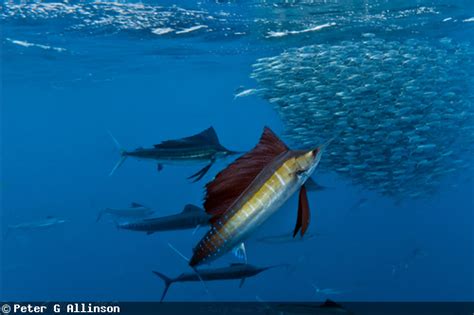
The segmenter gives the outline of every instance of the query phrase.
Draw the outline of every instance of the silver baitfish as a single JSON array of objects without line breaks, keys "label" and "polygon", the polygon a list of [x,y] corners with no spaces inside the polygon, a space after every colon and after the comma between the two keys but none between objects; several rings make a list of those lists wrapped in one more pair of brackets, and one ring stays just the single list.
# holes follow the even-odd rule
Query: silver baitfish
[{"label": "silver baitfish", "polygon": [[338,134],[321,166],[324,170],[334,171],[360,185],[383,194],[396,197],[421,197],[437,192],[442,178],[448,174],[458,173],[469,166],[473,151],[473,70],[473,50],[468,44],[442,40],[437,42],[414,39],[403,41],[387,41],[373,37],[366,37],[360,41],[341,41],[336,44],[318,44],[288,50],[277,56],[259,59],[254,65],[251,77],[257,81],[256,88],[262,91],[259,95],[270,102],[285,124],[287,139],[304,147],[312,147],[333,134]]}]

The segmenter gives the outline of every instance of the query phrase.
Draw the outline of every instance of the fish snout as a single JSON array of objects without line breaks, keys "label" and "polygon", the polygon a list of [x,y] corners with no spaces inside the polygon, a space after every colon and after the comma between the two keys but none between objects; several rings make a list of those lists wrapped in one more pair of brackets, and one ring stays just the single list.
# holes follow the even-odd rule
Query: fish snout
[{"label": "fish snout", "polygon": [[286,263],[282,263],[284,264],[280,264],[272,265],[261,268],[260,272],[263,271],[265,271],[271,269],[279,268],[284,267],[288,270],[289,267],[291,267],[291,265]]},{"label": "fish snout", "polygon": [[324,143],[313,150],[314,153],[315,151],[315,154],[322,154],[323,151],[334,141],[336,137],[332,137]]},{"label": "fish snout", "polygon": [[312,150],[311,151],[311,152],[314,157],[315,162],[318,163],[320,160],[323,153],[329,144],[334,141],[335,137],[333,137],[321,145]]}]

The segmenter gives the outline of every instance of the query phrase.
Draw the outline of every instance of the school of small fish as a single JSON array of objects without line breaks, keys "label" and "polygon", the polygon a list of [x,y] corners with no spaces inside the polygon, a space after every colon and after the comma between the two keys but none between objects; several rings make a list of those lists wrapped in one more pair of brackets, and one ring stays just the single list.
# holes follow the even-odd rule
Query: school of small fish
[{"label": "school of small fish", "polygon": [[413,198],[425,196],[435,192],[444,176],[468,168],[473,146],[472,69],[472,53],[467,44],[458,44],[447,38],[443,38],[436,44],[416,39],[400,41],[388,41],[376,38],[374,34],[363,34],[363,41],[343,41],[338,44],[320,44],[291,49],[276,56],[259,59],[253,66],[251,77],[258,81],[257,93],[271,104],[278,113],[285,125],[287,138],[304,147],[311,147],[330,137],[336,136],[321,164],[322,168],[335,172],[366,188],[388,196]]}]

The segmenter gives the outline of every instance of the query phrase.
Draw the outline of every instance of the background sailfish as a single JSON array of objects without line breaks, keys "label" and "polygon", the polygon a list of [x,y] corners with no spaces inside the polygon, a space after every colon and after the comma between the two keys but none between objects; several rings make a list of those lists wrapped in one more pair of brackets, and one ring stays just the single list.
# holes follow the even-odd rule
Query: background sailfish
[{"label": "background sailfish", "polygon": [[306,231],[310,221],[309,205],[304,184],[319,163],[323,150],[326,144],[308,151],[292,151],[266,126],[259,142],[255,148],[238,159],[217,175],[214,180],[206,185],[207,192],[204,205],[206,212],[213,216],[211,220],[211,228],[195,248],[193,256],[188,264],[193,267],[213,260],[233,249],[242,245],[243,240],[274,213],[289,197],[299,189],[299,200],[297,220],[294,232],[294,237],[300,229],[302,237]]},{"label": "background sailfish", "polygon": [[198,182],[208,171],[217,159],[237,154],[239,153],[227,149],[220,144],[218,137],[213,127],[211,127],[195,135],[175,140],[167,140],[155,145],[150,148],[139,148],[129,151],[123,149],[116,139],[109,133],[121,153],[120,159],[112,170],[110,176],[119,168],[128,157],[146,160],[151,160],[157,162],[157,167],[158,171],[162,170],[164,164],[183,164],[187,165],[193,163],[209,163],[199,171],[187,178]]}]

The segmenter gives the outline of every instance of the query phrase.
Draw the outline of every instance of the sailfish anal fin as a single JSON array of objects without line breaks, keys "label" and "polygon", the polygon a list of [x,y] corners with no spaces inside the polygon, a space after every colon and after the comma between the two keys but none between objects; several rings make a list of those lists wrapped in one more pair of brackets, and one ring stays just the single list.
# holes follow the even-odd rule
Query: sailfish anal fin
[{"label": "sailfish anal fin", "polygon": [[268,164],[281,154],[290,150],[268,127],[265,127],[262,135],[257,145],[251,150],[236,160],[226,168],[216,175],[215,179],[206,185],[206,193],[204,205],[206,212],[215,217],[210,222],[215,222],[218,217],[228,210],[230,207],[250,185],[253,181]]},{"label": "sailfish anal fin", "polygon": [[300,190],[299,196],[298,209],[297,219],[293,235],[293,237],[295,237],[300,229],[301,229],[301,236],[303,236],[307,230],[310,222],[310,212],[306,189],[304,185],[303,185]]}]

